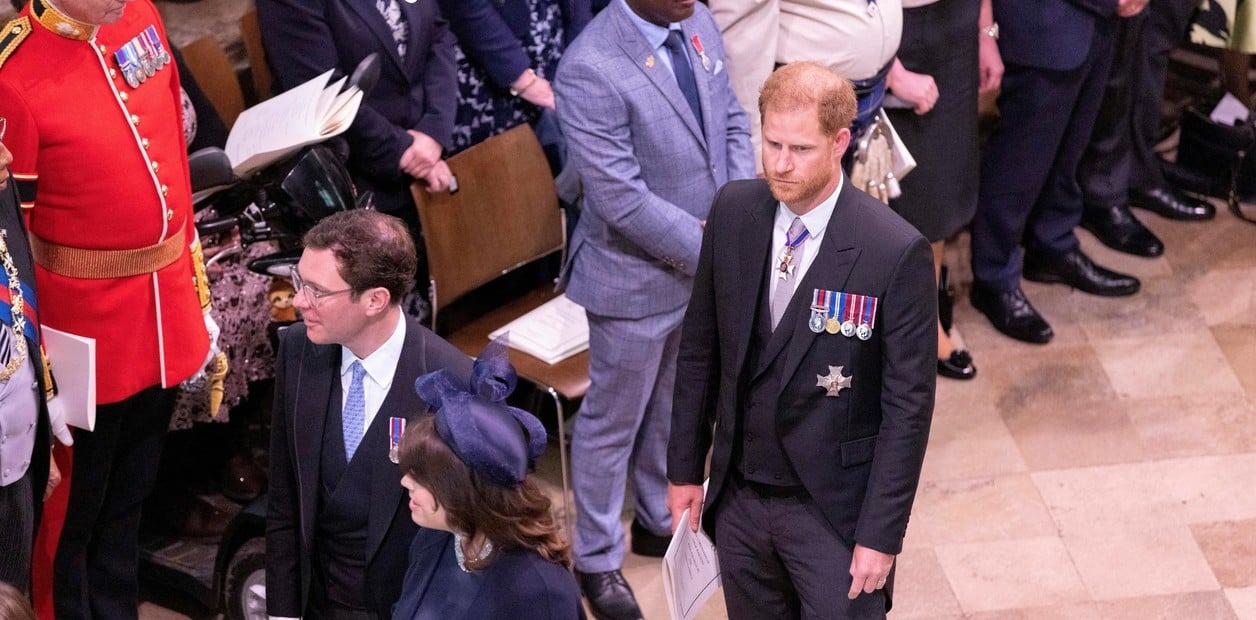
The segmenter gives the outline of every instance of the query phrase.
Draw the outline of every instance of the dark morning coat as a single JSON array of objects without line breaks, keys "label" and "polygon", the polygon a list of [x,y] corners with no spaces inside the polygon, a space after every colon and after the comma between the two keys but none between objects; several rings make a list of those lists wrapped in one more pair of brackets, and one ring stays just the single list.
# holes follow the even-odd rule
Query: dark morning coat
[{"label": "dark morning coat", "polygon": [[[803,485],[848,548],[858,544],[889,554],[900,552],[922,465],[934,402],[936,370],[936,295],[930,247],[924,237],[890,209],[845,182],[815,259],[804,275],[777,329],[793,332],[779,351],[766,347],[764,356],[784,355],[776,425],[785,453]],[[675,483],[702,484],[707,450],[714,446],[703,526],[714,537],[714,516],[733,470],[732,451],[743,436],[739,424],[742,390],[757,374],[746,362],[761,287],[765,287],[774,219],[778,204],[762,180],[732,181],[718,192],[705,231],[693,293],[683,324],[668,461],[668,479]],[[809,331],[810,300],[815,288],[878,297],[876,326],[869,340]],[[841,366],[853,384],[833,398],[817,385],[818,375],[829,375],[829,366]]]},{"label": "dark morning coat", "polygon": [[[275,401],[272,413],[269,501],[266,540],[266,577],[268,614],[273,616],[302,617],[309,597],[320,483],[319,470],[327,408],[341,403],[332,401],[332,389],[340,381],[341,345],[316,345],[308,340],[304,324],[298,323],[284,331],[276,363]],[[411,520],[407,494],[400,484],[402,473],[383,453],[372,464],[366,557],[366,600],[378,617],[388,617],[400,593],[411,541],[418,528]],[[471,359],[453,346],[407,317],[405,339],[392,385],[372,424],[385,423],[390,416],[412,418],[428,409],[414,391],[414,380],[425,373],[449,367],[469,382]]]}]

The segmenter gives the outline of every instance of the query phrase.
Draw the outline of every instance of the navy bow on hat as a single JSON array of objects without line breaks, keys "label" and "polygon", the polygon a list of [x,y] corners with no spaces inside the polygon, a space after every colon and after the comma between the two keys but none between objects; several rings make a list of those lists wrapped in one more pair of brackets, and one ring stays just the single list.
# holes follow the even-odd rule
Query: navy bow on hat
[{"label": "navy bow on hat", "polygon": [[435,430],[460,460],[488,481],[498,485],[513,488],[524,480],[529,470],[544,450],[547,439],[545,428],[535,416],[521,409],[507,405],[504,400],[513,392],[517,382],[517,373],[507,358],[506,335],[489,343],[474,362],[470,386],[466,385],[447,368],[423,375],[416,380],[415,389],[421,399],[435,410]]}]

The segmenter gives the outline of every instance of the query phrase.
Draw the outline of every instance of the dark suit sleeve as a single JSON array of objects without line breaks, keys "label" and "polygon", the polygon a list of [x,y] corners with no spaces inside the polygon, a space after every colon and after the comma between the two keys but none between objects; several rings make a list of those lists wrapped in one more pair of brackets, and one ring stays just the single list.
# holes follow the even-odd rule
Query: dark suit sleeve
[{"label": "dark suit sleeve", "polygon": [[448,20],[450,29],[469,58],[485,71],[498,88],[505,90],[530,66],[530,61],[521,43],[502,14],[490,0],[439,0],[441,11]]},{"label": "dark suit sleeve", "polygon": [[[326,2],[317,0],[257,0],[256,5],[266,57],[281,90],[287,90],[338,66],[337,44],[348,45],[353,43],[340,40],[333,25],[328,23]],[[364,102],[346,135],[353,146],[353,163],[371,175],[382,178],[401,178],[400,163],[402,154],[414,141],[405,128],[396,126]],[[437,134],[434,139],[445,144]],[[452,112],[448,114],[452,125]]]},{"label": "dark suit sleeve", "polygon": [[[416,125],[413,129],[427,135],[447,149],[452,148],[452,138],[457,108],[458,87],[455,54],[456,40],[447,22],[439,13],[434,11],[433,20],[433,36],[427,47],[427,54],[423,68],[422,85],[426,107]],[[399,162],[400,152],[394,164]],[[410,144],[408,134],[406,146]]]},{"label": "dark suit sleeve", "polygon": [[291,460],[292,451],[288,441],[290,434],[288,427],[291,413],[286,404],[288,362],[300,352],[292,350],[305,339],[290,328],[281,334],[279,351],[275,363],[274,402],[272,410],[268,503],[266,526],[266,557],[267,613],[272,616],[300,617],[303,611],[300,599],[301,585],[300,559],[302,554],[300,547],[298,490]]},{"label": "dark suit sleeve", "polygon": [[716,193],[703,236],[691,298],[684,317],[679,348],[672,413],[672,425],[668,448],[667,478],[675,484],[703,484],[706,456],[711,444],[720,384],[720,352],[714,282],[714,255],[715,240],[725,225],[724,210],[734,206],[721,204],[728,184]]},{"label": "dark suit sleeve", "polygon": [[899,554],[919,480],[933,411],[936,376],[937,307],[931,250],[924,237],[918,237],[907,246],[894,268],[884,298],[878,328],[883,331],[881,423],[867,489],[855,531],[855,543],[886,553]]}]

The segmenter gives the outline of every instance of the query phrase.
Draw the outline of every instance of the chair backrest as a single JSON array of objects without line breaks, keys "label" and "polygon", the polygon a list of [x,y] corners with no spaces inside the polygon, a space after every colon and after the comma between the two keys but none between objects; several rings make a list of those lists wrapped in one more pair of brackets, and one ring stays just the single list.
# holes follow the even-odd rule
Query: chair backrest
[{"label": "chair backrest", "polygon": [[219,43],[212,35],[207,35],[181,48],[181,52],[185,62],[201,89],[217,111],[226,127],[230,129],[239,115],[244,109],[244,100],[240,84],[234,67]]},{"label": "chair backrest", "polygon": [[273,80],[273,76],[267,63],[256,9],[254,8],[243,14],[239,20],[243,44],[250,67],[251,81],[255,102],[260,102],[270,98]]},{"label": "chair backrest", "polygon": [[428,266],[431,279],[433,320],[438,311],[475,289],[523,265],[562,250],[564,246],[564,227],[553,178],[546,158],[531,128],[526,123],[493,137],[450,158],[447,162],[457,182],[457,192],[428,193],[419,183],[414,184],[413,191],[426,248]]}]

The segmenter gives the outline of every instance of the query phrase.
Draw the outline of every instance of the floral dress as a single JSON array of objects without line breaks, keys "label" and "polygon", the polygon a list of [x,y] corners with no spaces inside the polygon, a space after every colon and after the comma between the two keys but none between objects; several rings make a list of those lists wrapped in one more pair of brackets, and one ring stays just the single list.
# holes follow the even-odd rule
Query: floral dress
[{"label": "floral dress", "polygon": [[[453,152],[457,152],[522,123],[534,123],[540,114],[540,109],[521,98],[512,96],[508,85],[500,87],[492,83],[483,68],[472,62],[459,44],[456,48],[459,95],[453,138]],[[499,5],[507,1],[522,1],[528,4],[531,27],[526,38],[521,42],[537,75],[552,82],[564,47],[563,16],[558,0],[498,0]]]}]

